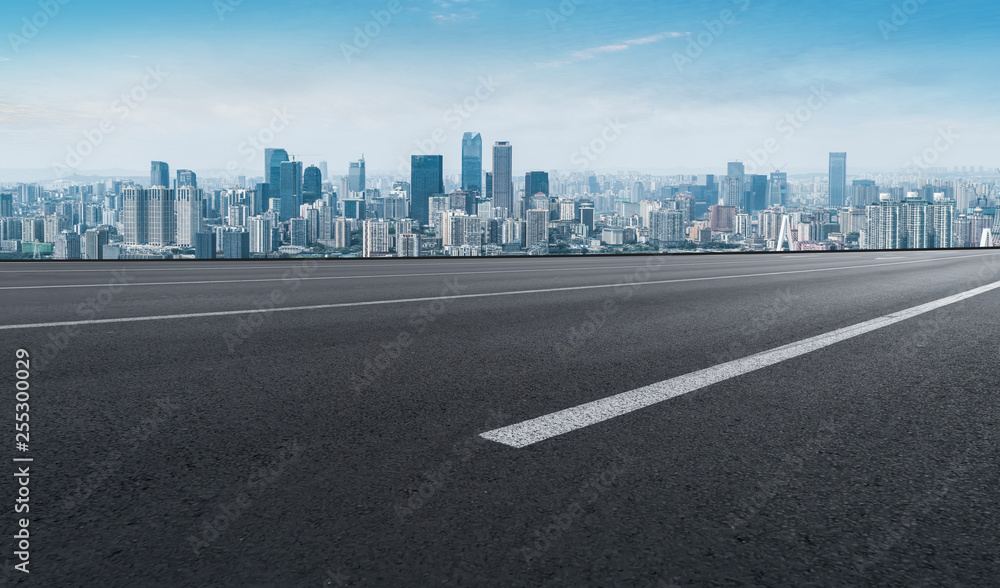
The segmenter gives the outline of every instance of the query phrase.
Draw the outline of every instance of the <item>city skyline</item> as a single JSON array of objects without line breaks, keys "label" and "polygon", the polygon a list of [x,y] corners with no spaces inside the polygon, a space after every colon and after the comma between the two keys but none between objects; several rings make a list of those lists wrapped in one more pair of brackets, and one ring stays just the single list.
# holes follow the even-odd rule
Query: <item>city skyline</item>
[{"label": "city skyline", "polygon": [[[153,156],[197,170],[225,169],[234,161],[239,172],[255,171],[260,154],[241,150],[248,137],[273,138],[262,147],[282,146],[320,161],[347,162],[366,152],[374,170],[396,170],[414,154],[443,154],[448,171],[461,169],[461,134],[474,127],[488,144],[505,139],[521,146],[518,159],[537,169],[634,169],[703,173],[717,160],[753,160],[751,153],[767,153],[766,163],[795,173],[822,170],[829,151],[849,151],[857,169],[899,169],[932,146],[941,131],[961,137],[935,156],[935,165],[995,166],[993,152],[998,120],[989,100],[1000,87],[990,72],[989,47],[996,20],[984,2],[918,4],[915,12],[895,14],[894,6],[852,2],[803,8],[787,2],[633,3],[626,7],[602,2],[540,4],[515,1],[345,3],[308,1],[277,17],[260,2],[181,2],[168,7],[111,3],[82,10],[64,4],[29,38],[22,29],[39,9],[38,3],[16,1],[0,20],[0,31],[8,31],[8,43],[0,48],[0,73],[13,82],[0,95],[0,167],[7,170],[48,170],[56,161],[78,170],[141,169]],[[613,136],[600,155],[585,152],[589,143]]]}]

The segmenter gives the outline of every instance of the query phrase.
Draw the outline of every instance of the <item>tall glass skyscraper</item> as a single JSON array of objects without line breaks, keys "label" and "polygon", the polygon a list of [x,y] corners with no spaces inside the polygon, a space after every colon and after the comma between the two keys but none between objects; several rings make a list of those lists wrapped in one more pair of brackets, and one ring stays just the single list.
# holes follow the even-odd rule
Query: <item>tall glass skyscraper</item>
[{"label": "tall glass skyscraper", "polygon": [[443,155],[412,155],[411,160],[411,195],[410,216],[425,226],[430,224],[429,211],[429,201],[432,196],[444,194],[443,169]]},{"label": "tall glass skyscraper", "polygon": [[152,161],[151,164],[151,177],[150,187],[159,187],[170,188],[170,177],[168,164],[164,162]]},{"label": "tall glass skyscraper", "polygon": [[282,222],[299,216],[299,207],[302,203],[302,196],[303,164],[299,161],[287,161],[280,164],[280,195],[281,207],[279,218]]},{"label": "tall glass skyscraper", "polygon": [[497,142],[493,149],[493,183],[492,190],[494,207],[505,209],[508,218],[514,215],[514,195],[512,171],[512,145],[508,142]]},{"label": "tall glass skyscraper", "polygon": [[830,153],[829,170],[829,206],[839,208],[845,206],[847,190],[847,184],[846,165],[847,153],[841,152],[837,153]]},{"label": "tall glass skyscraper", "polygon": [[197,188],[197,176],[192,170],[178,170],[176,173],[177,176],[175,188],[179,190],[182,188],[187,187]]},{"label": "tall glass skyscraper", "polygon": [[310,166],[304,171],[303,190],[303,204],[310,204],[318,200],[322,197],[322,172],[321,168],[314,166]]},{"label": "tall glass skyscraper", "polygon": [[283,149],[279,149],[265,148],[265,177],[264,186],[258,186],[258,192],[263,191],[264,193],[260,195],[261,200],[266,203],[272,198],[278,198],[280,195],[280,172],[282,163],[289,161],[287,151]]},{"label": "tall glass skyscraper", "polygon": [[468,193],[476,192],[483,193],[482,184],[482,177],[483,173],[482,164],[482,139],[480,133],[465,133],[463,137],[462,148],[462,189]]},{"label": "tall glass skyscraper", "polygon": [[365,160],[363,154],[362,157],[359,161],[350,163],[349,172],[349,191],[353,193],[364,193],[366,188],[365,169]]}]

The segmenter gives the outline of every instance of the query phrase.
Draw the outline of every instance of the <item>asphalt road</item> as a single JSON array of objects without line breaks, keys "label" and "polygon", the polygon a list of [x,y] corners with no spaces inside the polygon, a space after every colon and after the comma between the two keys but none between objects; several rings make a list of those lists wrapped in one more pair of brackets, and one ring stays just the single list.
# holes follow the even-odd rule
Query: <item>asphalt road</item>
[{"label": "asphalt road", "polygon": [[[883,586],[1000,585],[1000,386],[1000,290],[992,290],[749,372],[724,375],[703,388],[516,449],[480,435],[695,372],[729,369],[730,363],[1000,282],[1000,251],[981,251],[644,258],[568,258],[262,263],[35,263],[0,264],[0,383],[7,390],[8,458],[30,456],[30,575],[14,571],[16,464],[3,476],[5,582],[42,586]],[[21,347],[31,352],[30,452],[14,450],[14,352]]]}]

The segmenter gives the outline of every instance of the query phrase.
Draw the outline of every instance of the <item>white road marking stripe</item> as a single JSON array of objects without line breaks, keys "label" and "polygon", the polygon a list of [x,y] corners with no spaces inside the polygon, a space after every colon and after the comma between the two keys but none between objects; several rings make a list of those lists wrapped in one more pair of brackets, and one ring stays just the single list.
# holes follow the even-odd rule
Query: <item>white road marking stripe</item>
[{"label": "white road marking stripe", "polygon": [[774,349],[613,396],[481,434],[483,438],[517,448],[523,448],[542,441],[618,417],[715,384],[789,360],[932,311],[1000,288],[1000,281],[972,290]]},{"label": "white road marking stripe", "polygon": [[[292,307],[241,310],[137,317],[9,325],[0,325],[0,330],[11,330],[103,324],[185,319],[243,315],[247,314],[289,312],[412,303],[511,296],[520,295],[628,287],[625,281],[621,283],[502,292],[374,301],[368,301]],[[835,271],[922,263],[936,260],[916,260],[913,261],[788,271],[738,275],[675,279],[643,282],[635,283],[641,286],[762,277]],[[998,254],[993,253],[951,257],[947,259],[960,259]]]}]

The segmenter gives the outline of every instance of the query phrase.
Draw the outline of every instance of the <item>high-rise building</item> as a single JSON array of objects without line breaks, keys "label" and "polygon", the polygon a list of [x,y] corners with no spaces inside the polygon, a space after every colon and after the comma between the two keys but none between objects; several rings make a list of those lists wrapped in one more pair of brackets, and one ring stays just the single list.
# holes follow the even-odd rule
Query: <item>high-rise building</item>
[{"label": "high-rise building", "polygon": [[54,241],[53,258],[59,260],[77,260],[81,258],[81,248],[80,235],[76,233],[68,231],[62,231]]},{"label": "high-rise building", "polygon": [[483,156],[482,139],[480,133],[465,133],[463,137],[462,146],[462,189],[467,192],[472,193],[483,193],[483,188],[482,183],[483,169],[482,160]]},{"label": "high-rise building", "polygon": [[311,204],[322,198],[322,172],[320,168],[315,166],[310,166],[305,169],[302,190],[302,204]]},{"label": "high-rise building", "polygon": [[175,189],[179,190],[186,187],[197,188],[197,176],[192,170],[178,170],[176,173],[176,182]]},{"label": "high-rise building", "polygon": [[484,198],[490,200],[492,203],[493,195],[493,172],[485,172],[484,191]]},{"label": "high-rise building", "polygon": [[396,247],[397,257],[404,258],[421,257],[421,235],[410,233],[398,233],[396,239]]},{"label": "high-rise building", "polygon": [[[356,162],[351,162],[349,168],[349,192],[356,194],[363,194],[366,189],[365,166],[365,160],[363,155],[360,160]],[[353,197],[353,195],[344,195],[349,196]]]},{"label": "high-rise building", "polygon": [[767,194],[767,208],[786,206],[788,193],[787,173],[783,172],[775,172],[770,175]]},{"label": "high-rise building", "polygon": [[290,244],[293,246],[303,247],[308,247],[309,243],[308,236],[308,226],[307,219],[299,217],[300,218],[294,218],[289,220]]},{"label": "high-rise building", "polygon": [[734,231],[735,227],[735,217],[737,212],[737,208],[726,206],[712,206],[709,208],[710,214],[710,227],[713,231],[730,233]]},{"label": "high-rise building", "polygon": [[350,248],[352,245],[352,228],[351,221],[343,217],[337,217],[334,222],[334,247],[340,249]]},{"label": "high-rise building", "polygon": [[223,256],[227,259],[250,259],[250,244],[249,233],[245,231],[226,231],[222,233],[222,244]]},{"label": "high-rise building", "polygon": [[525,206],[524,211],[532,208],[526,204],[538,194],[544,194],[547,199],[550,195],[549,173],[540,171],[526,172],[525,181],[525,187],[524,196]]},{"label": "high-rise building", "polygon": [[109,231],[106,229],[93,228],[86,231],[84,238],[83,248],[84,258],[88,260],[99,260],[103,259],[103,247],[109,243]]},{"label": "high-rise building", "polygon": [[728,174],[723,179],[721,192],[719,196],[719,204],[723,206],[737,208],[745,208],[745,168],[743,162],[730,162],[728,165]]},{"label": "high-rise building", "polygon": [[152,188],[148,191],[147,220],[147,228],[148,244],[155,246],[167,246],[175,244],[176,230],[175,201],[175,191],[169,188],[157,186]]},{"label": "high-rise building", "polygon": [[0,195],[0,217],[13,217],[13,194],[5,193]]},{"label": "high-rise building", "polygon": [[388,255],[391,249],[390,229],[393,223],[384,221],[364,221],[362,235],[363,258]]},{"label": "high-rise building", "polygon": [[493,174],[492,197],[495,207],[504,210],[507,217],[513,216],[515,211],[514,204],[514,191],[512,171],[512,145],[508,142],[497,142],[493,149]]},{"label": "high-rise building", "polygon": [[901,230],[903,234],[902,245],[909,249],[925,249],[929,247],[931,225],[929,223],[929,203],[921,200],[908,200],[902,204],[900,214]]},{"label": "high-rise building", "polygon": [[411,160],[411,197],[410,216],[425,226],[430,224],[430,209],[429,202],[431,197],[444,194],[443,167],[443,155],[412,155]]},{"label": "high-rise building", "polygon": [[148,223],[149,193],[146,189],[135,186],[129,186],[122,189],[123,200],[121,220],[124,227],[124,243],[129,245],[148,244]]},{"label": "high-rise building", "polygon": [[303,164],[299,161],[287,161],[280,164],[280,189],[281,209],[278,217],[283,221],[288,220],[298,215],[299,206],[302,202],[303,184]]},{"label": "high-rise building", "polygon": [[158,161],[152,161],[151,164],[150,187],[157,187],[170,188],[170,180],[169,167],[167,163]]},{"label": "high-rise building", "polygon": [[858,208],[865,208],[870,205],[878,203],[878,198],[879,192],[875,180],[855,180],[852,182],[851,199],[851,206]]},{"label": "high-rise building", "polygon": [[953,235],[956,206],[954,201],[941,199],[934,202],[931,207],[933,234],[933,239],[929,246],[944,249],[954,247],[953,239]]},{"label": "high-rise building", "polygon": [[349,219],[360,221],[367,219],[367,203],[362,199],[348,199],[343,201],[343,216]]},{"label": "high-rise building", "polygon": [[746,213],[752,215],[761,210],[768,208],[768,203],[767,199],[769,182],[767,175],[751,175],[749,182],[749,191],[746,206]]},{"label": "high-rise building", "polygon": [[318,165],[321,173],[321,182],[325,182],[329,180],[328,166],[328,162],[324,161],[320,161]]},{"label": "high-rise building", "polygon": [[176,232],[175,243],[182,247],[194,247],[196,235],[203,231],[203,191],[193,186],[186,186],[177,190],[175,206],[176,214]]},{"label": "high-rise building", "polygon": [[871,250],[894,250],[903,248],[904,236],[903,227],[901,223],[901,203],[897,201],[891,201],[888,194],[882,194],[880,198],[880,203],[867,206],[867,222],[863,240],[862,249]]},{"label": "high-rise building", "polygon": [[216,234],[213,232],[200,232],[195,235],[195,259],[212,259],[216,258],[217,249]]},{"label": "high-rise building", "polygon": [[272,237],[272,232],[273,224],[270,217],[258,216],[250,219],[249,223],[250,249],[251,253],[272,253],[275,249]]},{"label": "high-rise building", "polygon": [[847,178],[846,167],[847,153],[841,152],[837,152],[829,154],[829,206],[839,208],[845,206],[847,197]]},{"label": "high-rise building", "polygon": [[268,202],[271,198],[280,198],[280,188],[281,164],[290,160],[287,151],[283,149],[265,148],[265,177],[263,186],[258,185],[259,196],[262,202]]},{"label": "high-rise building", "polygon": [[660,209],[653,212],[650,219],[650,239],[661,245],[679,245],[685,242],[685,231],[684,212],[680,210],[666,209]]},{"label": "high-rise building", "polygon": [[528,249],[538,248],[548,251],[549,235],[548,226],[549,222],[550,212],[547,208],[545,209],[532,209],[527,211],[526,215],[524,247]]}]

